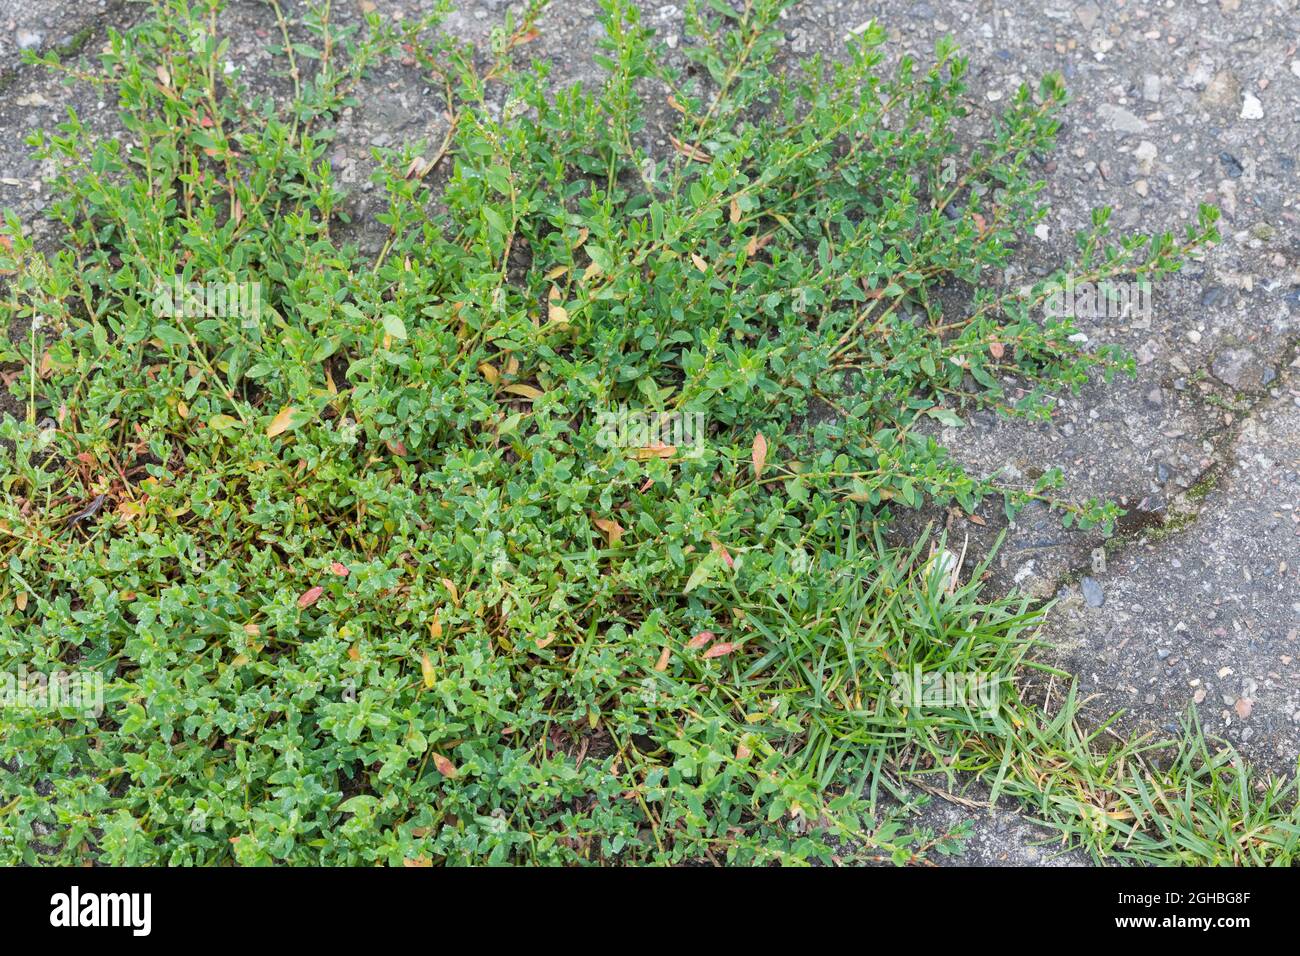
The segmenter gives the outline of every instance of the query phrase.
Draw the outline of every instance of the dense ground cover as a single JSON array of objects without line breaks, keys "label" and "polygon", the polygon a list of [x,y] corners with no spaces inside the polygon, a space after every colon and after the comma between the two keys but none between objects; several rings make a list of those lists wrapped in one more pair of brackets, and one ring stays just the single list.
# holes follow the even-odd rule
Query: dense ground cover
[{"label": "dense ground cover", "polygon": [[[1100,210],[1073,263],[1023,289],[999,285],[1017,237],[1041,218],[1037,172],[1065,94],[1057,77],[1023,89],[973,150],[961,126],[964,59],[941,43],[932,63],[882,70],[884,32],[873,25],[850,41],[847,61],[787,74],[771,68],[781,1],[691,8],[692,72],[668,70],[632,3],[606,0],[601,88],[556,90],[527,54],[537,11],[502,26],[486,51],[462,48],[426,22],[339,28],[325,3],[283,29],[285,101],[255,96],[226,65],[217,3],[167,0],[84,75],[118,100],[129,140],[97,140],[74,117],[33,145],[58,163],[63,249],[43,255],[8,221],[5,312],[28,328],[4,354],[27,417],[6,420],[0,654],[7,672],[90,671],[104,680],[104,712],[5,708],[0,846],[9,861],[169,863],[546,863],[911,861],[952,848],[962,835],[916,832],[879,798],[901,778],[970,772],[1026,805],[1098,857],[1156,862],[1289,862],[1298,836],[1293,788],[1255,782],[1230,751],[1213,753],[1194,728],[1172,747],[1080,729],[1073,694],[1047,714],[1020,692],[1040,608],[981,595],[981,572],[935,539],[891,549],[880,532],[893,511],[936,500],[966,510],[1048,500],[1067,524],[1109,524],[1113,505],[1068,502],[1053,471],[1032,487],[1004,487],[950,463],[933,433],[980,406],[1023,417],[1050,416],[1054,393],[1131,366],[1118,351],[1081,343],[1070,318],[1041,308],[1060,283],[1156,278],[1215,236],[1213,209],[1185,234],[1112,238]],[[339,237],[343,198],[326,158],[333,120],[375,62],[400,53],[434,78],[450,122],[447,139],[378,152],[390,241],[370,260]],[[923,702],[900,692],[899,674],[990,678],[995,693]],[[639,149],[648,96],[665,97],[678,118],[669,159]]]}]

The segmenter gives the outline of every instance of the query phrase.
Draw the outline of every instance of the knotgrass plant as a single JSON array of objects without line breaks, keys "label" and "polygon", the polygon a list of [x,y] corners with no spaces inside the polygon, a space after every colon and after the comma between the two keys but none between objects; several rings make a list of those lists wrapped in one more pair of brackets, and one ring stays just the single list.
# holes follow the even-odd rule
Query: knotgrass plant
[{"label": "knotgrass plant", "polygon": [[[1059,283],[1160,277],[1216,234],[1210,208],[1186,234],[1111,238],[1102,210],[1072,264],[1022,290],[1000,284],[1017,237],[1043,216],[1037,172],[1065,95],[1057,77],[1021,90],[974,148],[961,128],[966,60],[945,40],[930,63],[885,68],[885,31],[874,24],[848,42],[843,62],[778,65],[780,0],[690,6],[687,71],[669,68],[631,2],[603,0],[602,84],[561,88],[527,55],[541,8],[506,22],[478,52],[437,29],[444,9],[417,23],[334,24],[327,2],[292,20],[272,1],[286,96],[255,96],[227,61],[218,0],[159,0],[150,21],[111,41],[94,70],[49,63],[117,100],[124,136],[96,136],[74,115],[32,144],[56,165],[61,248],[42,254],[8,215],[5,314],[25,331],[2,355],[25,416],[4,420],[0,657],[8,671],[93,670],[106,680],[104,713],[5,708],[0,847],[10,863],[335,864],[913,861],[958,847],[963,833],[928,833],[878,799],[894,778],[969,771],[1024,802],[1099,857],[1146,861],[1291,859],[1296,817],[1280,790],[1263,799],[1218,758],[1185,745],[1161,765],[1140,740],[1107,749],[1077,731],[1074,697],[1053,717],[1022,701],[1016,689],[1040,611],[1017,598],[981,598],[982,567],[959,572],[926,545],[886,548],[880,530],[894,509],[938,501],[973,512],[992,494],[1011,512],[1037,497],[1081,525],[1109,524],[1115,507],[1055,498],[1051,484],[1007,488],[950,462],[933,434],[976,408],[1042,419],[1060,390],[1132,368],[1117,349],[1079,345],[1070,317],[1039,314]],[[446,137],[375,152],[388,237],[378,255],[363,256],[344,230],[344,195],[327,160],[335,117],[356,101],[369,69],[400,53],[441,91]],[[895,676],[996,674],[995,706],[900,700]],[[688,444],[661,440],[660,423],[695,422]],[[649,129],[658,102],[671,106],[672,130]],[[660,132],[673,144],[666,157],[643,150]],[[219,296],[187,303],[190,282]]]}]

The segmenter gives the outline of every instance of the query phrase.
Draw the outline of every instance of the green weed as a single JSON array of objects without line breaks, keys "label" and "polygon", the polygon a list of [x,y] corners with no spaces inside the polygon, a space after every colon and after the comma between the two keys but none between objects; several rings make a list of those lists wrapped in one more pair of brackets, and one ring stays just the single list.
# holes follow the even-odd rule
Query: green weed
[{"label": "green weed", "polygon": [[[62,170],[56,189],[63,247],[42,255],[8,216],[6,316],[27,331],[2,356],[26,416],[4,421],[0,657],[7,672],[92,671],[104,680],[104,713],[5,708],[0,853],[8,862],[226,864],[911,862],[958,847],[963,835],[920,832],[876,799],[891,776],[973,771],[1099,855],[1152,862],[1290,860],[1296,816],[1276,789],[1261,797],[1223,760],[1184,744],[1164,771],[1141,741],[1106,750],[1076,729],[1073,704],[1050,717],[1019,698],[1038,612],[1019,599],[983,600],[978,567],[960,582],[926,544],[888,550],[878,529],[898,507],[1044,499],[1079,526],[1110,525],[1113,507],[1058,500],[1059,471],[1026,488],[1003,488],[950,462],[934,433],[977,408],[1042,419],[1059,391],[1133,366],[1116,348],[1078,345],[1071,319],[1038,315],[1055,283],[1160,276],[1216,234],[1210,208],[1185,235],[1111,239],[1101,210],[1074,263],[1022,290],[998,284],[1016,238],[1043,216],[1036,168],[1053,141],[1064,93],[1057,77],[1021,89],[984,139],[963,147],[965,59],[943,41],[930,64],[883,69],[885,32],[875,24],[849,42],[844,62],[778,66],[780,0],[690,5],[687,74],[667,68],[633,3],[604,0],[600,86],[560,88],[527,55],[538,7],[474,52],[424,22],[341,28],[320,3],[293,21],[271,2],[289,102],[256,98],[227,62],[217,0],[166,0],[87,71],[51,63],[118,100],[125,136],[98,138],[74,115],[32,144]],[[344,196],[327,160],[333,124],[374,65],[400,52],[433,80],[449,122],[445,139],[375,152],[388,239],[372,258],[344,238]],[[898,675],[993,675],[996,700],[920,704],[899,693]],[[670,157],[646,155],[648,96],[666,97],[675,119]]]}]

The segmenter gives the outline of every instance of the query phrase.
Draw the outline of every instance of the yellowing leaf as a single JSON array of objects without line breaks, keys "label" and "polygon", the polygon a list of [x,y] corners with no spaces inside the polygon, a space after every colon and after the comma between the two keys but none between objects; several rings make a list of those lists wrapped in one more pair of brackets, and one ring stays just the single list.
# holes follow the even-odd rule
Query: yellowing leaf
[{"label": "yellowing leaf", "polygon": [[540,398],[545,394],[542,390],[532,386],[520,383],[508,385],[504,389],[505,392],[521,396],[531,400],[535,400]]},{"label": "yellowing leaf", "polygon": [[435,682],[435,678],[433,666],[427,652],[422,652],[421,663],[421,668],[423,681],[425,688],[432,688]]},{"label": "yellowing leaf", "polygon": [[669,458],[675,456],[677,449],[675,445],[658,444],[631,449],[632,457],[638,460],[645,460],[653,458]]},{"label": "yellowing leaf", "polygon": [[593,523],[606,537],[611,547],[616,547],[618,544],[624,531],[623,527],[615,520],[600,518],[593,518]]},{"label": "yellowing leaf", "polygon": [[706,273],[709,271],[708,263],[700,256],[692,252],[691,257],[692,262],[699,272]]},{"label": "yellowing leaf", "polygon": [[455,584],[449,578],[440,578],[442,584],[447,590],[454,606],[459,607],[460,601],[458,590]]},{"label": "yellowing leaf", "polygon": [[562,326],[568,324],[568,311],[560,304],[562,297],[562,293],[557,285],[552,285],[548,298],[548,321]]},{"label": "yellowing leaf", "polygon": [[662,650],[658,660],[653,668],[658,672],[666,672],[670,660],[671,650],[669,646],[665,646]]},{"label": "yellowing leaf", "polygon": [[295,413],[296,409],[292,406],[285,406],[276,415],[266,430],[266,436],[272,438],[290,429],[293,425]]},{"label": "yellowing leaf", "polygon": [[488,363],[481,363],[478,367],[479,371],[489,383],[495,386],[499,382],[500,374],[498,370],[492,365]]}]

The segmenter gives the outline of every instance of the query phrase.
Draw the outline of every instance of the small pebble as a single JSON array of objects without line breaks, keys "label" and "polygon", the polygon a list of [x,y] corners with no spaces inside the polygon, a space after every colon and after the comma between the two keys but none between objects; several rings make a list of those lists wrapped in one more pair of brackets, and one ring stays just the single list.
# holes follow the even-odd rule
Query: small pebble
[{"label": "small pebble", "polygon": [[1224,152],[1220,154],[1219,159],[1227,175],[1232,179],[1240,178],[1244,171],[1244,167],[1238,159],[1230,153]]}]

